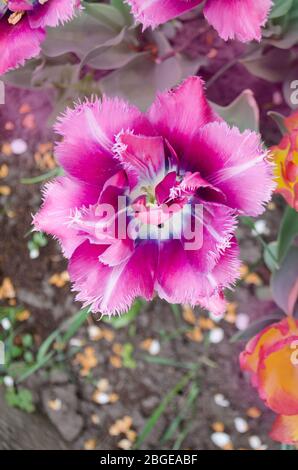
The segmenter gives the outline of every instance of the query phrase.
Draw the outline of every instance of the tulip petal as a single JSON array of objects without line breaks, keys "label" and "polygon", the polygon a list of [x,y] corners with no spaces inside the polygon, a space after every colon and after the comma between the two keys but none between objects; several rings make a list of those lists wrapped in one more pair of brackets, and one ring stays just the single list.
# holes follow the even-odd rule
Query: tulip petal
[{"label": "tulip petal", "polygon": [[123,130],[134,129],[136,133],[146,134],[153,130],[147,120],[136,107],[132,106],[121,100],[104,98],[102,102],[99,100],[91,101],[86,101],[82,104],[78,104],[74,109],[68,109],[65,114],[60,117],[56,126],[56,131],[64,137],[64,140],[57,145],[56,150],[56,154],[60,163],[69,174],[83,181],[102,187],[105,181],[115,174],[120,168],[120,164],[113,156],[113,147],[116,141],[116,136]]},{"label": "tulip petal", "polygon": [[132,7],[132,13],[137,20],[143,24],[145,28],[149,26],[154,27],[160,24],[162,24],[191,9],[200,4],[204,0],[134,0],[127,0],[127,3]]},{"label": "tulip petal", "polygon": [[240,132],[236,127],[230,128],[225,122],[208,124],[198,131],[191,148],[184,156],[192,172],[199,168],[202,176],[226,195],[226,204],[248,215],[256,216],[264,211],[264,204],[269,201],[274,187],[272,166],[267,160],[267,155],[262,146],[259,135],[250,131]]},{"label": "tulip petal", "polygon": [[203,81],[198,77],[189,77],[178,87],[168,92],[159,94],[150,108],[148,112],[149,119],[157,131],[158,134],[166,138],[177,154],[180,161],[185,153],[191,149],[194,136],[197,134],[199,128],[210,122],[217,120],[217,118],[207,102],[204,93]]},{"label": "tulip petal", "polygon": [[271,431],[269,435],[274,440],[285,444],[292,445],[298,445],[298,415],[288,416],[281,415],[276,418]]},{"label": "tulip petal", "polygon": [[204,10],[205,17],[212,26],[217,30],[219,34],[224,40],[233,39],[237,39],[244,42],[250,41],[255,39],[260,41],[261,37],[261,28],[266,23],[272,3],[271,0],[213,0],[207,0]]},{"label": "tulip petal", "polygon": [[73,252],[84,239],[80,235],[77,230],[73,229],[70,225],[71,216],[77,208],[87,205],[95,203],[99,196],[99,189],[93,186],[85,184],[81,182],[75,181],[67,177],[60,177],[44,186],[44,202],[42,207],[38,213],[33,219],[33,223],[36,229],[47,233],[53,235],[59,239],[66,257],[70,257]]},{"label": "tulip petal", "polygon": [[39,28],[32,30],[25,15],[20,22],[15,25],[10,25],[8,22],[6,17],[0,19],[0,48],[1,52],[0,57],[0,76],[10,70],[15,68],[19,65],[24,65],[25,60],[29,59],[38,55],[40,51],[40,44],[43,40],[45,36],[45,31],[41,28]]},{"label": "tulip petal", "polygon": [[139,296],[149,300],[153,297],[155,275],[157,259],[157,244],[153,242],[145,242],[138,245],[131,256],[115,267],[111,267],[100,262],[99,258],[108,247],[104,245],[92,245],[87,241],[78,247],[71,258],[69,266],[70,277],[74,284],[74,290],[79,291],[76,299],[84,303],[85,306],[90,305],[93,312],[99,312],[111,315],[123,312],[130,308],[134,299]]}]

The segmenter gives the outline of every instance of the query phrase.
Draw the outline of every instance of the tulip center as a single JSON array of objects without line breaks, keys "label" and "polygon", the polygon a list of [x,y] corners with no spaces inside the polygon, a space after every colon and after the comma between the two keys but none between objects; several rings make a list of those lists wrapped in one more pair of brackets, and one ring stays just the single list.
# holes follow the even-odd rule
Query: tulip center
[{"label": "tulip center", "polygon": [[[25,16],[26,10],[14,11],[9,10],[8,5],[8,0],[0,0],[1,4],[0,5],[0,19],[6,15],[7,15],[7,20],[10,25],[14,26],[18,24],[22,19]],[[46,4],[49,0],[34,0],[33,3],[32,8],[42,5]]]}]

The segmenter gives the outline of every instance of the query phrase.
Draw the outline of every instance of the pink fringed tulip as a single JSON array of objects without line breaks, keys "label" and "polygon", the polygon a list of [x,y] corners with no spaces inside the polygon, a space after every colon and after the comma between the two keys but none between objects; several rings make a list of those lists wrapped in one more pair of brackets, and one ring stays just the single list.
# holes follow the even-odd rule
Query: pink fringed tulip
[{"label": "pink fringed tulip", "polygon": [[[216,29],[224,40],[233,39],[237,39],[243,42],[247,42],[255,39],[259,41],[261,38],[261,28],[266,22],[272,4],[272,0],[208,0],[204,6],[204,14],[209,23]],[[146,27],[150,26],[154,27],[176,17],[181,14],[188,11],[201,4],[203,0],[127,0],[127,2],[132,8],[132,12],[138,21],[139,21]]]},{"label": "pink fringed tulip", "polygon": [[[69,272],[80,301],[105,314],[113,314],[127,310],[137,295],[151,300],[155,292],[170,303],[198,304],[218,314],[224,313],[225,307],[223,289],[232,285],[238,276],[239,266],[238,247],[234,237],[237,213],[255,216],[263,212],[263,204],[270,199],[273,187],[271,166],[268,162],[258,134],[248,131],[242,133],[235,127],[231,128],[214,114],[205,98],[202,81],[199,77],[190,77],[178,88],[159,95],[146,114],[121,100],[105,98],[91,102],[87,101],[66,112],[59,120],[55,130],[64,138],[56,146],[56,157],[67,174],[48,184],[44,192],[44,205],[34,219],[35,228],[51,234],[60,239],[65,255],[70,259]],[[192,234],[190,227],[197,223],[197,231]]]},{"label": "pink fringed tulip", "polygon": [[24,65],[25,60],[32,58],[38,55],[40,51],[40,44],[44,40],[46,32],[45,31],[46,26],[55,26],[68,20],[74,15],[76,8],[79,8],[80,0],[0,0],[0,75],[20,65]]},{"label": "pink fringed tulip", "polygon": [[244,352],[240,354],[240,363],[243,370],[248,371],[251,375],[253,385],[258,389],[260,396],[268,407],[278,414],[270,435],[275,440],[288,444],[298,444],[298,321],[291,317],[285,319],[266,328],[255,337],[249,341]]}]

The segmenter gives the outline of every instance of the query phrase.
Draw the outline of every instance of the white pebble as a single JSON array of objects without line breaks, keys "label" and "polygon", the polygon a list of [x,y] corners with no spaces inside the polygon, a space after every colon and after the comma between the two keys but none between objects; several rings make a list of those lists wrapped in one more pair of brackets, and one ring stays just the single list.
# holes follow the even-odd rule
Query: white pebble
[{"label": "white pebble", "polygon": [[254,225],[253,235],[269,235],[270,233],[270,231],[265,220],[257,220]]},{"label": "white pebble", "polygon": [[223,340],[224,336],[224,330],[221,328],[214,328],[214,329],[210,331],[209,338],[210,342],[214,344],[218,344],[219,343]]},{"label": "white pebble", "polygon": [[1,324],[4,330],[9,330],[11,327],[11,323],[9,319],[7,318],[3,318],[1,322]]},{"label": "white pebble", "polygon": [[80,340],[82,339],[76,338],[71,338],[69,342],[70,346],[75,347],[80,347],[84,345],[84,341]]},{"label": "white pebble", "polygon": [[225,395],[220,394],[217,394],[214,396],[214,400],[217,405],[223,407],[229,407],[230,403],[224,396]]},{"label": "white pebble", "polygon": [[216,432],[211,435],[211,439],[213,443],[217,446],[221,448],[223,448],[230,443],[230,436],[227,434],[223,432]]},{"label": "white pebble", "polygon": [[96,403],[103,405],[109,403],[110,401],[109,395],[105,393],[100,393],[96,394],[96,400],[95,398]]},{"label": "white pebble", "polygon": [[249,325],[249,317],[247,314],[243,313],[239,313],[236,317],[236,319],[235,324],[238,329],[238,330],[243,331],[247,329]]},{"label": "white pebble", "polygon": [[152,355],[158,355],[160,351],[160,345],[159,341],[155,340],[152,340],[152,341],[149,348],[149,353]]},{"label": "white pebble", "polygon": [[26,152],[28,147],[26,142],[22,139],[16,139],[11,142],[11,146],[12,152],[16,155],[20,155]]},{"label": "white pebble", "polygon": [[247,432],[249,428],[248,425],[247,421],[240,417],[236,417],[234,420],[234,424],[236,429],[239,433],[243,433]]},{"label": "white pebble", "polygon": [[88,332],[90,340],[96,340],[99,336],[101,332],[100,328],[95,325],[92,325],[88,327]]},{"label": "white pebble", "polygon": [[249,444],[251,448],[255,450],[260,449],[260,448],[262,445],[262,443],[259,437],[254,435],[249,438]]},{"label": "white pebble", "polygon": [[35,249],[31,249],[30,252],[30,258],[32,259],[36,259],[38,258],[40,253],[38,249],[34,248]]},{"label": "white pebble", "polygon": [[5,385],[8,387],[12,387],[14,385],[14,381],[12,377],[10,376],[5,376],[3,380]]}]

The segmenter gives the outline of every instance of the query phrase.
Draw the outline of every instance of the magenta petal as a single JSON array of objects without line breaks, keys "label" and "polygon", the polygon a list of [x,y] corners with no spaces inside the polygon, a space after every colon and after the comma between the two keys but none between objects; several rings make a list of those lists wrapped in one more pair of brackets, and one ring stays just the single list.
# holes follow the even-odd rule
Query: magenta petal
[{"label": "magenta petal", "polygon": [[174,170],[166,175],[160,183],[156,186],[155,190],[155,194],[158,204],[162,204],[169,198],[170,194],[170,190],[175,186],[177,174]]},{"label": "magenta petal", "polygon": [[38,55],[40,51],[40,44],[43,40],[45,36],[45,31],[41,28],[35,29],[31,29],[27,18],[25,15],[20,22],[15,25],[10,25],[5,17],[0,20],[0,76],[10,70],[15,68],[19,65],[23,65],[26,59],[32,58]]},{"label": "magenta petal", "polygon": [[76,209],[80,208],[85,205],[93,204],[97,201],[99,194],[99,190],[93,186],[89,186],[77,181],[75,181],[67,177],[60,177],[49,183],[44,188],[44,203],[41,209],[35,216],[33,222],[36,229],[51,234],[58,238],[61,243],[65,256],[69,257],[76,248],[86,237],[82,238],[78,233],[78,231],[70,226],[71,217]]},{"label": "magenta petal", "polygon": [[117,240],[108,247],[99,257],[99,259],[102,263],[112,267],[116,266],[127,260],[132,256],[133,252],[133,241],[129,239],[125,240]]},{"label": "magenta petal", "polygon": [[157,260],[157,244],[150,242],[145,242],[141,244],[136,248],[131,257],[115,267],[110,267],[100,262],[99,258],[107,247],[92,245],[88,242],[86,242],[77,248],[70,261],[69,268],[70,275],[74,285],[74,290],[80,291],[76,299],[84,303],[85,306],[90,305],[93,312],[99,312],[111,315],[123,312],[130,308],[134,299],[139,296],[149,300],[153,297],[156,266]]},{"label": "magenta petal", "polygon": [[29,21],[32,28],[51,26],[54,27],[71,19],[74,15],[76,8],[78,8],[79,2],[76,0],[49,0],[42,5],[35,5],[34,10],[30,12],[29,17]]},{"label": "magenta petal", "polygon": [[231,247],[227,248],[218,261],[216,266],[210,272],[203,272],[199,270],[189,261],[188,252],[184,250],[180,240],[174,240],[163,243],[160,247],[159,260],[157,274],[156,289],[160,297],[171,303],[188,303],[192,305],[200,305],[211,310],[216,314],[221,314],[224,308],[223,293],[223,289],[227,287],[231,287],[239,275],[238,247],[234,241]]},{"label": "magenta petal", "polygon": [[[202,246],[197,249],[190,249],[186,250],[188,260],[194,269],[203,272],[208,272],[212,270],[217,263],[223,252],[231,245],[231,241],[233,237],[237,223],[236,221],[235,212],[230,208],[221,204],[204,202],[202,214],[197,214],[197,233],[200,226],[203,226],[202,237]],[[184,247],[187,240],[184,236],[183,241]]]},{"label": "magenta petal", "polygon": [[9,10],[14,11],[25,11],[32,10],[34,7],[31,1],[29,0],[8,0],[8,2],[7,7],[8,5]]},{"label": "magenta petal", "polygon": [[149,119],[156,129],[158,134],[166,138],[177,153],[180,160],[183,156],[184,152],[190,147],[194,136],[200,127],[217,119],[209,105],[204,95],[203,81],[198,77],[189,77],[178,87],[168,92],[159,94],[154,102],[148,112]]},{"label": "magenta petal", "polygon": [[262,145],[259,134],[249,131],[241,132],[236,128],[231,128],[225,123],[210,123],[200,130],[194,140],[191,151],[185,156],[189,166],[200,171],[203,177],[225,194],[227,205],[248,215],[256,216],[263,212],[265,203],[270,200],[274,186],[272,166],[268,161],[266,152]]},{"label": "magenta petal", "polygon": [[272,3],[272,0],[207,0],[204,10],[205,17],[208,21],[219,33],[224,40],[233,39],[237,39],[244,42],[261,39],[261,28],[266,23]]},{"label": "magenta petal", "polygon": [[146,27],[150,26],[154,27],[176,17],[177,16],[191,9],[200,4],[204,0],[127,0],[127,3],[132,7],[132,13],[138,21],[142,23]]},{"label": "magenta petal", "polygon": [[102,187],[106,180],[112,176],[119,170],[120,166],[113,156],[113,147],[116,141],[116,137],[119,132],[123,130],[134,129],[139,133],[150,134],[152,129],[146,117],[142,115],[136,107],[132,106],[121,100],[104,98],[102,102],[99,99],[92,102],[86,101],[82,104],[78,104],[74,109],[68,109],[64,115],[60,117],[56,126],[56,131],[64,137],[64,140],[57,145],[56,149],[57,157],[60,163],[69,174],[90,184],[95,184]]},{"label": "magenta petal", "polygon": [[145,181],[150,181],[155,179],[157,175],[161,173],[164,174],[165,166],[165,159],[163,138],[159,137],[150,137],[128,133],[120,133],[117,139],[117,143],[114,148],[118,158],[128,173],[132,172],[139,178]]}]

